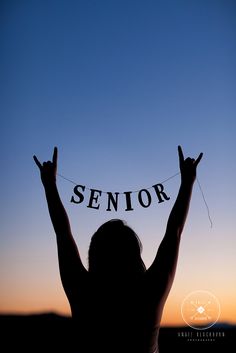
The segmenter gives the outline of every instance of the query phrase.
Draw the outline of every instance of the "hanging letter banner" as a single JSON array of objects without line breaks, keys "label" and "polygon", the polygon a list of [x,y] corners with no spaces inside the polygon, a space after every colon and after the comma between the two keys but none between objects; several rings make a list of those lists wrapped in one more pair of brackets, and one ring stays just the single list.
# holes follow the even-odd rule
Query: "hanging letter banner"
[{"label": "hanging letter banner", "polygon": [[85,190],[88,190],[87,201],[86,207],[93,209],[99,209],[101,204],[101,198],[102,194],[106,194],[105,201],[105,206],[106,211],[118,211],[120,198],[123,198],[123,203],[125,206],[124,211],[132,211],[134,210],[132,202],[133,200],[134,194],[137,194],[137,198],[139,205],[145,208],[149,207],[152,202],[154,196],[159,204],[165,201],[171,199],[164,190],[164,185],[160,183],[152,186],[153,190],[152,189],[153,193],[149,192],[150,188],[144,189],[139,190],[134,192],[130,191],[122,192],[104,192],[104,191],[91,188],[88,188],[83,185],[76,185],[74,188],[74,193],[71,198],[71,203],[79,204],[85,201]]},{"label": "hanging letter banner", "polygon": [[135,206],[133,205],[137,205],[143,208],[149,208],[153,202],[159,204],[164,202],[170,200],[168,194],[164,188],[163,183],[175,177],[180,173],[176,173],[176,174],[172,176],[160,183],[155,184],[150,187],[144,188],[139,189],[141,190],[119,192],[103,191],[95,188],[91,188],[84,185],[78,184],[67,178],[59,174],[58,175],[64,179],[74,184],[75,184],[71,198],[70,202],[74,204],[84,204],[88,208],[97,210],[102,209],[108,211],[133,211]]}]

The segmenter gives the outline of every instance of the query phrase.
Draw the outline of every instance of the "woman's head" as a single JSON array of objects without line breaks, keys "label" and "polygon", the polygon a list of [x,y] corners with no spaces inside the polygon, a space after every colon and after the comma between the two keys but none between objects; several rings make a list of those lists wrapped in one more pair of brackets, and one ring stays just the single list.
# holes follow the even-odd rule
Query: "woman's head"
[{"label": "woman's head", "polygon": [[135,232],[121,220],[117,219],[113,219],[103,224],[92,236],[88,254],[88,258],[89,272],[100,274],[120,274],[124,275],[135,274],[139,274],[145,272],[145,266],[141,258],[142,244]]}]

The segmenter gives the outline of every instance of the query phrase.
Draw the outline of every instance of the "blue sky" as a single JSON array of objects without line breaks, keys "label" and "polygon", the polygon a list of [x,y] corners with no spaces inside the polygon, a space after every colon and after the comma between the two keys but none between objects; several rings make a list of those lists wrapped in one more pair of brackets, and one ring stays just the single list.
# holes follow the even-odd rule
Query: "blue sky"
[{"label": "blue sky", "polygon": [[[201,151],[205,154],[199,166],[198,176],[210,209],[213,225],[211,229],[200,190],[196,183],[181,250],[180,266],[172,296],[181,297],[186,292],[203,286],[223,298],[236,287],[227,275],[235,265],[233,250],[235,246],[235,130],[236,120],[235,73],[236,51],[235,43],[236,25],[236,6],[234,1],[129,1],[41,1],[1,1],[1,54],[0,59],[1,81],[1,163],[2,167],[1,200],[1,223],[2,281],[4,289],[2,310],[23,310],[30,301],[29,310],[50,308],[56,309],[66,305],[58,277],[55,242],[37,169],[32,158],[35,153],[41,161],[51,158],[53,147],[59,146],[59,173],[76,182],[106,191],[125,191],[146,188],[178,172],[177,146],[181,144],[186,155],[197,156]],[[63,201],[70,217],[73,231],[85,264],[90,236],[103,221],[116,217],[124,219],[137,231],[143,243],[145,263],[150,264],[163,235],[167,219],[178,190],[179,176],[164,184],[172,199],[162,204],[153,203],[147,210],[137,206],[133,212],[106,212],[103,200],[100,210],[89,210],[85,204],[75,205],[70,203],[73,185],[59,177],[58,184]],[[56,288],[62,295],[57,303],[46,299]],[[197,274],[199,267],[206,276],[201,280]],[[14,296],[17,291],[23,292],[18,302]],[[226,288],[223,294],[218,282]],[[219,281],[215,273],[221,273]],[[183,288],[182,281],[188,284]]]}]

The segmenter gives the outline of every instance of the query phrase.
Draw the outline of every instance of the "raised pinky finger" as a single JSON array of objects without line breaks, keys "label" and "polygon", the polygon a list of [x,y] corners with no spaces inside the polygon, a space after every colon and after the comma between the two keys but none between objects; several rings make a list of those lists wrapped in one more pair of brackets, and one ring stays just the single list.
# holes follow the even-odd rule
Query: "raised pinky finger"
[{"label": "raised pinky finger", "polygon": [[42,169],[42,165],[41,164],[35,155],[34,154],[33,158],[36,164],[40,170]]},{"label": "raised pinky finger", "polygon": [[198,157],[195,161],[195,165],[197,166],[202,158],[203,154],[204,153],[200,153]]}]

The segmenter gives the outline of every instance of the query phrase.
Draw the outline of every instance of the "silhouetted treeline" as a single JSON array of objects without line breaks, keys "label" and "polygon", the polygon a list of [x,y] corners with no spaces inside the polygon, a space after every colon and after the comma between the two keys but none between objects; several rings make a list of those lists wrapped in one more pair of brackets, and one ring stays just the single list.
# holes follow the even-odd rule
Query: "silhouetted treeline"
[{"label": "silhouetted treeline", "polygon": [[[57,315],[53,313],[46,314],[32,315],[0,315],[0,351],[8,353],[14,352],[35,353],[41,352],[46,353],[55,353],[59,352],[70,353],[77,353],[75,343],[73,340],[73,330],[71,318]],[[203,353],[228,352],[234,351],[235,347],[236,331],[236,326],[218,324],[207,330],[194,330],[188,327],[162,327],[160,331],[159,342],[160,353],[168,353],[175,352],[186,353],[199,352]]]}]

